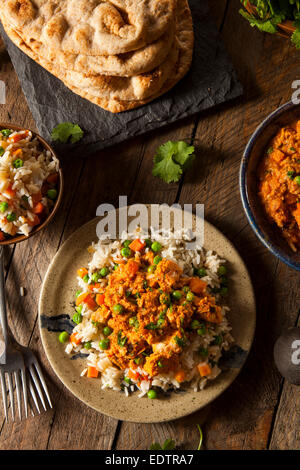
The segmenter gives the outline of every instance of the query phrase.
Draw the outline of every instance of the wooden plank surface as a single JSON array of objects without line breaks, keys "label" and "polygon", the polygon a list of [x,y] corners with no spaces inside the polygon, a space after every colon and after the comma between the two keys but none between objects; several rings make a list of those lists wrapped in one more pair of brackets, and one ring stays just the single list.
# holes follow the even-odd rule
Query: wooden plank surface
[{"label": "wooden plank surface", "polygon": [[[246,221],[239,197],[238,174],[241,155],[246,142],[258,123],[281,103],[290,99],[292,82],[299,73],[299,53],[288,42],[274,36],[263,35],[249,26],[238,14],[239,0],[224,1],[217,0],[211,4],[214,17],[245,90],[243,98],[115,147],[105,150],[91,158],[63,159],[63,167],[66,178],[66,189],[62,208],[48,229],[26,242],[6,251],[6,262],[9,268],[7,278],[7,292],[9,307],[9,321],[13,331],[19,341],[32,347],[41,359],[55,405],[55,409],[23,423],[6,424],[0,409],[0,449],[147,449],[154,440],[161,442],[170,437],[174,439],[180,449],[196,449],[198,441],[197,423],[201,423],[204,433],[204,448],[209,449],[285,449],[300,448],[299,424],[300,420],[299,389],[284,382],[275,369],[272,358],[272,347],[282,328],[297,324],[299,300],[298,274],[278,261],[259,243]],[[91,410],[71,395],[56,378],[44,354],[40,341],[37,320],[37,305],[41,283],[48,265],[61,243],[75,230],[95,215],[97,206],[104,202],[118,204],[118,195],[128,195],[129,203],[205,203],[206,218],[226,234],[235,245],[246,262],[252,277],[257,298],[258,318],[257,330],[253,348],[244,369],[231,387],[211,405],[189,417],[169,423],[153,425],[122,423]],[[155,150],[162,143],[171,139],[193,141],[197,147],[197,159],[192,171],[186,175],[181,184],[168,185],[151,175],[152,161]],[[0,121],[12,121],[34,129],[34,123],[23,96],[16,76],[7,56],[2,54],[0,58],[0,77],[7,85],[7,104],[0,107]],[[19,297],[17,285],[27,289],[26,297]]]}]

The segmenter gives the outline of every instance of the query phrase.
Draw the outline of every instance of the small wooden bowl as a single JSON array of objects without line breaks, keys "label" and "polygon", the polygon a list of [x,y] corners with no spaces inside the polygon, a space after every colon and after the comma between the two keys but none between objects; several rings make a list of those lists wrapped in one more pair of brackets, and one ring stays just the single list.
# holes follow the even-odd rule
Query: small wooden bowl
[{"label": "small wooden bowl", "polygon": [[[280,23],[276,26],[281,30],[276,33],[279,36],[290,39],[292,35],[296,30],[296,28],[291,20],[286,20],[282,23]],[[244,5],[245,9],[247,10],[249,14],[252,14],[256,16],[256,7],[253,5],[248,1],[246,5]]]},{"label": "small wooden bowl", "polygon": [[[21,242],[29,238],[37,233],[44,228],[51,222],[55,215],[58,209],[62,199],[63,189],[64,184],[63,179],[63,174],[60,166],[59,168],[59,172],[58,195],[53,208],[46,219],[42,223],[32,230],[28,236],[24,235],[16,235],[15,237],[11,237],[0,242],[0,246],[13,244]],[[59,160],[58,156],[52,147],[40,136],[35,132],[30,129],[11,124],[12,123],[0,123],[0,130],[5,129],[11,129],[15,131],[29,130],[39,141],[43,147],[47,150],[51,152],[51,154]]]}]

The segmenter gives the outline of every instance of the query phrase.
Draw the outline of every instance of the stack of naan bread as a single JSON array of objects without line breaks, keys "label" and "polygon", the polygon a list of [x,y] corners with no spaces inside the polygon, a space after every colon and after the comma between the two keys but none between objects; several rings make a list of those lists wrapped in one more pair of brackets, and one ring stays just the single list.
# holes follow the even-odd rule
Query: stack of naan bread
[{"label": "stack of naan bread", "polygon": [[151,101],[171,89],[186,73],[191,65],[193,50],[193,27],[191,15],[187,0],[5,0],[1,0],[0,18],[7,34],[14,43],[31,58],[64,82],[66,86],[79,95],[112,112],[119,112],[132,109]]}]

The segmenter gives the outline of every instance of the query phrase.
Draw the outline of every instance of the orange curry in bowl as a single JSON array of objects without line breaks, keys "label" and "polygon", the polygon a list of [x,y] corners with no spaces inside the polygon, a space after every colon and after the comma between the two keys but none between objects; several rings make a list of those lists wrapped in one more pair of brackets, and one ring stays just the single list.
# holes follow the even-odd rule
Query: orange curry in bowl
[{"label": "orange curry in bowl", "polygon": [[259,186],[258,190],[260,198],[266,213],[270,220],[276,224],[291,248],[295,252],[300,250],[300,120],[287,127],[281,128],[271,142],[258,169]]}]

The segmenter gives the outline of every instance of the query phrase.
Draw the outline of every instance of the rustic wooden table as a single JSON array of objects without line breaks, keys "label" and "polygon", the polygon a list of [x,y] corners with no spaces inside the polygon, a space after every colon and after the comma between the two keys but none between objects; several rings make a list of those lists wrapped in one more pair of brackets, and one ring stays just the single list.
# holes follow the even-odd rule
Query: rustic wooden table
[{"label": "rustic wooden table", "polygon": [[[170,437],[174,439],[180,449],[196,449],[198,440],[197,423],[204,429],[204,449],[300,449],[300,390],[283,380],[275,369],[272,357],[273,343],[284,327],[299,324],[299,274],[280,262],[260,244],[248,224],[239,198],[238,175],[241,156],[246,142],[255,128],[267,114],[291,98],[291,83],[299,77],[299,53],[288,41],[278,37],[262,34],[250,27],[238,14],[239,0],[215,0],[212,12],[245,90],[242,98],[171,126],[108,149],[90,158],[72,158],[62,159],[66,182],[63,204],[53,223],[45,231],[26,242],[7,250],[7,276],[6,280],[10,325],[18,340],[34,349],[42,362],[55,406],[53,410],[26,421],[6,424],[0,407],[0,449],[147,449],[154,440],[161,442]],[[254,284],[257,301],[257,330],[252,350],[245,366],[238,378],[222,396],[205,409],[184,419],[164,424],[149,425],[119,422],[89,409],[66,390],[54,374],[42,350],[37,321],[37,307],[41,283],[49,263],[60,246],[73,231],[95,216],[96,208],[102,202],[118,203],[118,196],[128,194],[129,203],[205,203],[206,218],[221,230],[236,246],[249,268]],[[151,175],[152,157],[158,145],[168,140],[183,139],[196,142],[200,154],[193,169],[180,184],[167,185]],[[7,85],[7,104],[0,106],[0,120],[35,128],[34,123],[8,56],[1,56],[0,77]],[[19,285],[28,289],[25,297],[19,296]]]}]

